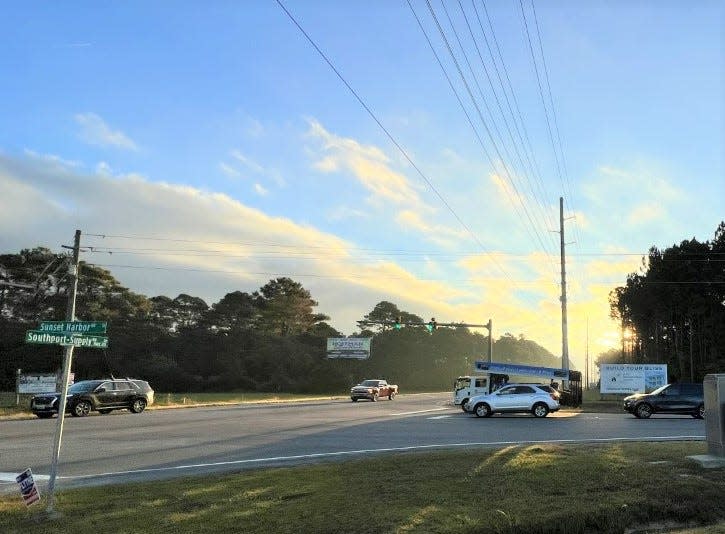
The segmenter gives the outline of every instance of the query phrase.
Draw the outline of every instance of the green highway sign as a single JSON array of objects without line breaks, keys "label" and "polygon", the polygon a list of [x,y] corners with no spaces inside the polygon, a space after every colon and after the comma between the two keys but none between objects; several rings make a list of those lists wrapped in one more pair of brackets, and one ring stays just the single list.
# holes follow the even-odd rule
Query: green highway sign
[{"label": "green highway sign", "polygon": [[91,321],[44,321],[46,322],[41,322],[39,331],[43,332],[54,333],[89,334],[104,334],[107,330],[107,322]]},{"label": "green highway sign", "polygon": [[56,333],[40,330],[26,331],[26,343],[37,344],[48,344],[92,348],[108,348],[108,338],[104,336],[88,335],[83,335],[71,333]]}]

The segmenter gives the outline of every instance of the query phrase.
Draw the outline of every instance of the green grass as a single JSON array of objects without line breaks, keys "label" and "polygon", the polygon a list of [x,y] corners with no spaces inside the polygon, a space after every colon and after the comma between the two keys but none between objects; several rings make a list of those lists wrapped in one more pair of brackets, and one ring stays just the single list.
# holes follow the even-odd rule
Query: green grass
[{"label": "green grass", "polygon": [[705,453],[705,443],[683,442],[570,446],[541,445],[508,447],[497,451],[487,450],[398,454],[348,462],[251,471],[231,475],[178,479],[173,481],[67,490],[57,493],[56,506],[62,517],[54,520],[43,519],[44,504],[26,510],[18,494],[0,496],[0,532],[8,534],[66,533],[94,533],[110,529],[115,533],[316,533],[537,533],[623,532],[655,523],[689,526],[715,524],[725,518],[725,471],[704,469],[684,456]]}]

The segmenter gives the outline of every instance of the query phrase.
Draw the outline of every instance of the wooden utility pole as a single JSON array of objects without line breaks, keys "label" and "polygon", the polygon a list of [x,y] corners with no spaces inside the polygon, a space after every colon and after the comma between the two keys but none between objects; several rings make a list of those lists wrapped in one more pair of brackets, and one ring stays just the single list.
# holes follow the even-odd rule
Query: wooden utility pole
[{"label": "wooden utility pole", "polygon": [[[48,488],[48,501],[46,512],[49,516],[55,515],[54,508],[54,493],[57,470],[67,398],[67,392],[74,347],[71,343],[65,347],[62,380],[60,391],[61,395],[58,408],[58,416],[54,440],[52,460]],[[66,313],[66,320],[70,322],[75,321],[75,311],[78,277],[81,231],[76,229],[73,250],[72,262],[68,269],[69,281],[69,289]]]}]

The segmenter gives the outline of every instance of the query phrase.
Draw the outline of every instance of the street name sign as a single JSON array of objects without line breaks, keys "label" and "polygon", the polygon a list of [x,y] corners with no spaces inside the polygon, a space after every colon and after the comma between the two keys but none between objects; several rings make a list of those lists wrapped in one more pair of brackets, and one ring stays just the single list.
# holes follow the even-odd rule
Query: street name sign
[{"label": "street name sign", "polygon": [[82,335],[70,333],[51,333],[46,331],[36,330],[26,331],[26,337],[25,342],[33,344],[49,344],[67,346],[94,348],[108,348],[108,338],[104,336],[86,335]]},{"label": "street name sign", "polygon": [[42,332],[57,333],[92,334],[105,334],[107,331],[107,322],[91,321],[45,321],[40,324],[39,330]]}]

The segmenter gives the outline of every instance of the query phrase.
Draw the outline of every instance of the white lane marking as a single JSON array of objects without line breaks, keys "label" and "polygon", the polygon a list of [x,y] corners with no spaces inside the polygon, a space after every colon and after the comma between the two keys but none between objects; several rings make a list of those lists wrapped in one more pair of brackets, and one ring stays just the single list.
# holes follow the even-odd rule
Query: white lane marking
[{"label": "white lane marking", "polygon": [[704,441],[706,436],[651,436],[653,437],[629,438],[598,438],[577,440],[571,439],[549,440],[513,441],[489,442],[478,442],[424,445],[371,449],[363,449],[299,455],[271,457],[221,462],[184,465],[169,467],[143,469],[82,475],[59,476],[58,478],[67,480],[76,479],[84,479],[107,476],[117,476],[169,471],[179,471],[198,468],[217,467],[294,460],[301,460],[371,454],[387,452],[399,452],[480,446],[499,446],[545,444],[559,443],[564,444],[589,443],[624,442],[657,441]]},{"label": "white lane marking", "polygon": [[435,420],[439,419],[448,418],[452,416],[450,415],[443,415],[439,416],[435,416],[426,418],[430,420]]},{"label": "white lane marking", "polygon": [[388,415],[392,416],[411,415],[415,414],[431,412],[445,410],[449,409],[450,408],[442,407],[438,407],[440,408],[435,408],[431,409],[415,411],[408,412],[392,413]]},{"label": "white lane marking", "polygon": [[[16,477],[21,473],[0,472],[0,483],[11,482],[16,482]],[[34,480],[43,481],[49,480],[49,475],[40,475],[33,473]]]}]

